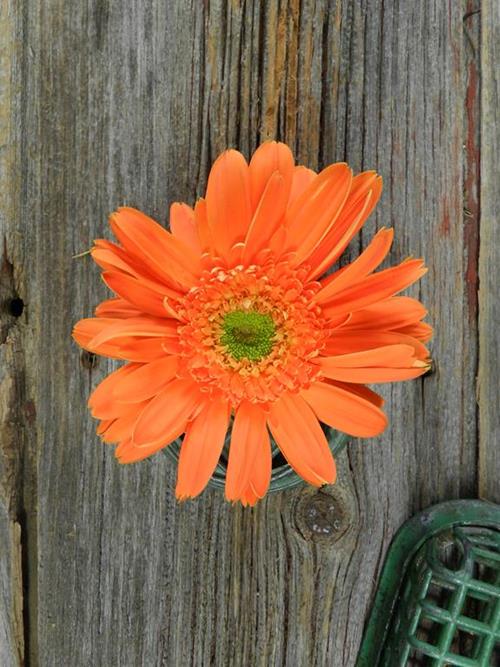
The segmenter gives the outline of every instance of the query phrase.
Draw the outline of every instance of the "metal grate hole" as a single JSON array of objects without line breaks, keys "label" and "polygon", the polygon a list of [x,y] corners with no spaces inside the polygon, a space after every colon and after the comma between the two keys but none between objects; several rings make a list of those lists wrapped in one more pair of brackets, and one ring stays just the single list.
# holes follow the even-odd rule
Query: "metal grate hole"
[{"label": "metal grate hole", "polygon": [[433,603],[438,607],[442,609],[448,609],[450,605],[451,599],[455,589],[447,586],[444,586],[433,580],[429,586],[426,596],[425,601],[429,601]]},{"label": "metal grate hole", "polygon": [[450,650],[451,653],[461,657],[473,658],[477,655],[481,648],[482,638],[475,634],[459,629],[457,629],[453,638]]},{"label": "metal grate hole", "polygon": [[442,624],[431,618],[423,614],[420,617],[416,633],[416,638],[432,646],[437,646],[439,642],[439,638],[442,628]]},{"label": "metal grate hole", "polygon": [[500,570],[490,565],[480,561],[476,564],[478,564],[478,579],[483,582],[495,585],[499,584],[500,574]]},{"label": "metal grate hole", "polygon": [[431,663],[430,659],[424,655],[421,651],[414,649],[410,654],[406,663],[405,667],[428,667]]},{"label": "metal grate hole", "polygon": [[[469,591],[464,603],[462,611],[462,615],[468,618],[478,620],[486,624],[490,623],[495,604],[495,600],[489,597],[485,597],[484,594],[473,592],[475,591]],[[478,597],[479,594],[482,597]]]}]

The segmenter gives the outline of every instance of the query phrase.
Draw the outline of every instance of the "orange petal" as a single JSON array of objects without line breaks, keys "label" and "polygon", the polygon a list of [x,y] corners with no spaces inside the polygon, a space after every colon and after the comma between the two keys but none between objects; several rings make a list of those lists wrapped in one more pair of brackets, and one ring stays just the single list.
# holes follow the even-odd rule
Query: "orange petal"
[{"label": "orange petal", "polygon": [[114,233],[124,248],[135,258],[162,280],[175,287],[179,285],[187,289],[192,286],[201,272],[201,266],[199,258],[191,249],[156,222],[136,209],[124,207],[111,215],[110,223]]},{"label": "orange petal", "polygon": [[96,429],[96,434],[102,436],[112,423],[114,423],[115,419],[113,418],[109,419],[101,420],[98,425]]},{"label": "orange petal", "polygon": [[146,287],[138,280],[132,277],[119,272],[113,273],[108,271],[102,274],[102,278],[106,285],[116,294],[127,301],[141,311],[160,317],[166,317],[167,314],[163,305],[163,300],[166,296],[153,291]]},{"label": "orange petal", "polygon": [[380,198],[382,190],[382,178],[374,172],[365,172],[354,177],[352,183],[351,190],[335,227],[320,243],[310,258],[308,262],[312,268],[310,279],[314,279],[324,273],[328,267],[334,263],[361,228],[373,210]]},{"label": "orange petal", "polygon": [[231,501],[241,499],[251,483],[254,485],[256,493],[261,497],[265,495],[269,485],[271,473],[271,453],[269,437],[266,426],[266,414],[262,408],[247,401],[243,401],[236,411],[232,429],[225,489],[226,498]]},{"label": "orange petal", "polygon": [[166,338],[144,338],[142,339],[130,339],[127,341],[124,339],[118,339],[109,344],[105,344],[99,348],[99,354],[115,358],[147,363],[170,354],[178,354],[180,351],[180,345],[178,339]]},{"label": "orange petal", "polygon": [[272,254],[276,257],[280,257],[287,246],[287,232],[284,226],[280,225],[275,232],[269,241],[268,247]]},{"label": "orange petal", "polygon": [[335,463],[325,435],[317,419],[308,405],[301,396],[290,394],[283,394],[280,399],[271,404],[268,425],[275,440],[288,462],[297,473],[312,485],[319,486],[326,483],[334,483],[336,476]]},{"label": "orange petal", "polygon": [[201,398],[198,387],[193,381],[186,379],[175,379],[150,401],[140,416],[135,426],[132,438],[133,443],[137,446],[142,447],[158,444],[166,445],[184,432],[187,423]]},{"label": "orange petal", "polygon": [[128,405],[128,412],[122,416],[115,419],[109,426],[101,436],[102,440],[107,443],[116,443],[130,438],[135,424],[146,403],[141,401],[140,403]]},{"label": "orange petal", "polygon": [[171,205],[169,222],[171,230],[174,236],[181,240],[186,246],[190,248],[195,255],[199,256],[201,253],[201,248],[196,225],[194,212],[192,208],[183,203],[176,202]]},{"label": "orange petal", "polygon": [[364,199],[360,200],[347,215],[343,210],[340,218],[312,253],[308,260],[308,264],[312,267],[309,276],[311,280],[321,275],[338,259],[353,237],[359,230],[366,219],[366,210],[368,210],[372,194],[370,190]]},{"label": "orange petal", "polygon": [[389,331],[417,323],[421,319],[426,316],[427,312],[423,304],[413,298],[405,296],[393,296],[378,302],[370,305],[353,313],[346,323],[342,326],[342,330],[364,330],[373,329]]},{"label": "orange petal", "polygon": [[375,171],[367,171],[359,174],[354,177],[348,199],[347,199],[344,211],[346,214],[359,203],[360,200],[365,200],[367,193],[371,191],[373,195],[370,201],[370,206],[365,216],[368,217],[375,207],[379,200],[382,192],[382,177],[378,175]]},{"label": "orange petal", "polygon": [[250,188],[248,166],[243,156],[236,150],[227,150],[219,156],[212,167],[208,180],[206,196],[207,216],[211,234],[215,247],[216,253],[225,258],[234,244],[238,242],[244,241],[251,219]]},{"label": "orange petal", "polygon": [[303,166],[296,166],[293,171],[292,184],[289,199],[289,206],[291,206],[313,181],[317,175],[314,171]]},{"label": "orange petal", "polygon": [[413,368],[377,368],[373,367],[363,368],[334,368],[322,369],[325,376],[332,379],[350,383],[384,383],[414,379],[421,376],[429,370],[429,365],[419,361]]},{"label": "orange petal", "polygon": [[[271,479],[272,467],[272,457],[270,440],[267,428],[260,441],[260,448],[257,452],[249,479],[249,484],[253,493],[260,499],[264,497],[268,491]],[[255,504],[255,502],[248,504]]]},{"label": "orange petal", "polygon": [[355,261],[329,278],[327,286],[322,288],[316,296],[316,300],[321,303],[329,300],[332,296],[349,287],[375,270],[385,258],[390,249],[393,238],[393,229],[383,229],[377,233],[368,246],[359,256]]},{"label": "orange petal", "polygon": [[116,243],[103,239],[95,239],[94,246],[91,250],[92,259],[104,270],[119,271],[147,281],[155,282],[162,287],[167,284],[163,281],[158,282],[158,277],[151,268],[141,260]]},{"label": "orange petal", "polygon": [[423,322],[416,322],[416,323],[394,329],[395,332],[412,337],[424,342],[428,341],[433,335],[433,330],[432,326],[427,323]]},{"label": "orange petal", "polygon": [[174,356],[167,356],[140,366],[117,382],[112,389],[112,395],[117,401],[125,403],[136,403],[151,398],[161,391],[165,385],[173,379],[176,375],[178,367],[178,358]]},{"label": "orange petal", "polygon": [[340,328],[333,332],[322,351],[323,356],[327,356],[347,354],[385,346],[399,344],[408,345],[413,347],[415,356],[419,359],[425,360],[429,357],[429,353],[426,347],[417,339],[413,337],[393,331],[353,330],[347,330]]},{"label": "orange petal", "polygon": [[181,499],[197,496],[205,488],[217,465],[223,448],[228,425],[230,412],[228,402],[225,397],[221,396],[211,400],[207,400],[201,411],[188,425],[180,453],[176,490],[176,498]]},{"label": "orange petal", "polygon": [[349,167],[344,163],[338,163],[329,166],[320,173],[288,209],[286,216],[286,224],[288,236],[288,250],[293,250],[297,255],[296,263],[298,263],[308,258],[310,254],[332,227],[340,214],[349,192],[352,180],[352,173]]},{"label": "orange petal", "polygon": [[73,337],[78,344],[85,349],[89,350],[89,342],[108,325],[113,318],[105,318],[97,317],[95,318],[85,318],[78,321],[74,326],[72,334]]},{"label": "orange petal", "polygon": [[133,307],[127,300],[120,298],[111,298],[100,303],[95,310],[95,315],[99,317],[118,318],[124,318],[140,316],[142,311]]},{"label": "orange petal", "polygon": [[244,242],[239,242],[234,245],[226,255],[225,260],[225,264],[228,268],[232,268],[242,263],[242,257],[245,246]]},{"label": "orange petal", "polygon": [[136,362],[148,362],[168,354],[175,354],[179,352],[179,342],[171,338],[160,337],[156,338],[135,338],[128,336],[121,338],[116,338],[109,342],[100,345],[96,347],[92,343],[96,336],[100,334],[104,328],[109,326],[108,318],[89,318],[78,321],[73,330],[73,337],[80,346],[92,352],[108,357]]},{"label": "orange petal", "polygon": [[[119,462],[123,464],[133,463],[145,459],[158,451],[165,446],[161,444],[157,444],[147,447],[139,447],[133,444],[131,438],[128,439],[120,443],[118,447],[115,450],[115,455]],[[176,436],[178,438],[182,431]]]},{"label": "orange petal", "polygon": [[269,179],[256,210],[246,237],[245,242],[242,259],[245,264],[251,263],[259,251],[268,245],[268,242],[278,228],[283,219],[288,195],[285,181],[279,172],[275,172]]},{"label": "orange petal", "polygon": [[324,313],[329,317],[338,317],[343,314],[364,308],[378,301],[385,299],[406,288],[423,276],[427,271],[423,264],[422,260],[417,259],[404,262],[397,266],[372,274],[361,280],[350,288],[345,289],[336,295],[323,306]]},{"label": "orange petal", "polygon": [[183,293],[164,282],[159,282],[144,263],[140,264],[136,261],[122,248],[108,241],[96,240],[96,245],[91,252],[93,258],[99,266],[105,270],[104,277],[113,274],[123,278],[122,288],[118,281],[115,285],[107,285],[116,292],[120,293],[125,290],[125,298],[132,302],[139,308],[144,311],[148,303],[153,299],[153,311],[158,309],[158,294],[163,298],[167,295],[172,299],[179,300],[183,298]]},{"label": "orange petal", "polygon": [[254,507],[257,502],[260,499],[250,483],[248,487],[241,496],[240,500],[243,506],[249,506]]},{"label": "orange petal", "polygon": [[196,202],[194,211],[196,227],[200,245],[202,252],[215,252],[215,244],[209,225],[207,215],[207,207],[205,199],[200,199]]},{"label": "orange petal", "polygon": [[123,254],[123,249],[121,249],[115,244],[102,240],[95,240],[95,247],[91,249],[91,255],[94,261],[104,270],[119,271],[132,276],[137,276],[138,274],[137,270],[133,267],[131,262],[127,262],[121,255]]},{"label": "orange petal", "polygon": [[109,374],[105,379],[100,382],[91,394],[88,401],[88,405],[93,416],[100,419],[113,419],[117,417],[125,415],[130,410],[130,406],[120,404],[113,396],[113,390],[124,380],[135,371],[142,366],[139,364],[131,363],[123,366]]},{"label": "orange petal", "polygon": [[163,299],[163,306],[167,315],[167,317],[181,321],[186,321],[185,315],[181,314],[179,310],[180,303],[175,301],[171,299],[170,300],[168,296]]},{"label": "orange petal", "polygon": [[324,382],[332,385],[356,395],[370,402],[377,407],[380,408],[385,404],[385,400],[378,394],[362,384],[357,384],[337,381],[325,379]]},{"label": "orange petal", "polygon": [[117,272],[139,280],[144,287],[148,287],[150,290],[163,295],[167,294],[172,298],[182,299],[184,293],[183,289],[178,287],[172,287],[172,281],[166,281],[154,274],[154,267],[150,266],[143,261],[136,258],[125,249],[114,243],[104,240],[96,239],[95,246],[91,251],[91,255],[98,265],[106,271]]},{"label": "orange petal", "polygon": [[[117,432],[113,427],[119,422],[119,417],[114,419],[100,421],[97,429],[96,430],[96,434],[100,436],[102,442],[109,444],[115,444],[130,436],[130,432],[128,432],[122,437],[114,437]],[[118,432],[121,434],[125,433],[119,428],[119,424],[118,423]],[[111,428],[111,435],[107,437],[107,433]]]},{"label": "orange petal", "polygon": [[330,379],[356,383],[387,382],[415,378],[427,371],[428,364],[415,358],[415,352],[412,346],[399,344],[381,347],[354,353],[328,357],[318,357],[315,361],[320,367],[323,374]]},{"label": "orange petal", "polygon": [[252,212],[256,210],[272,176],[277,172],[280,174],[283,180],[285,201],[288,200],[291,186],[294,169],[294,159],[292,153],[286,144],[273,141],[266,141],[257,148],[252,157],[249,166],[251,198]]},{"label": "orange petal", "polygon": [[105,343],[114,339],[129,337],[145,337],[149,338],[158,337],[170,337],[177,338],[178,321],[171,319],[165,319],[143,316],[141,317],[123,319],[105,318],[96,318],[96,334],[89,342],[89,346],[96,348]]},{"label": "orange petal", "polygon": [[389,368],[400,368],[408,365],[411,366],[415,360],[415,356],[414,348],[408,345],[396,344],[351,353],[325,357],[317,357],[315,360],[323,367],[348,368],[357,368],[387,366]]},{"label": "orange petal", "polygon": [[372,437],[380,434],[387,426],[387,417],[373,402],[362,397],[357,393],[351,392],[342,387],[332,383],[316,382],[307,389],[302,391],[301,395],[312,408],[318,419],[333,428],[356,437]]}]

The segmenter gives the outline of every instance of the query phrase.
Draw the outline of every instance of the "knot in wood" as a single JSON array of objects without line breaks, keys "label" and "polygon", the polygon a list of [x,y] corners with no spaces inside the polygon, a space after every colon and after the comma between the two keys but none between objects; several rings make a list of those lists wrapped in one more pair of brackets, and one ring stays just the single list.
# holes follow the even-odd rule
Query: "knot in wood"
[{"label": "knot in wood", "polygon": [[328,492],[320,490],[304,497],[297,504],[295,516],[297,529],[305,539],[317,542],[335,542],[343,536],[349,527],[350,523],[348,508],[344,494],[341,490],[335,488]]}]

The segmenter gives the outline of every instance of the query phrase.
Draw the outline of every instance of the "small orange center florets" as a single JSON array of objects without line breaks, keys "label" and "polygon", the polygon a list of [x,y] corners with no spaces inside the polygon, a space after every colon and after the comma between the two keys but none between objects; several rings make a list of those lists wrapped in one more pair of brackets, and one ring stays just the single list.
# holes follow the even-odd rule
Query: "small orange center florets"
[{"label": "small orange center florets", "polygon": [[[306,282],[307,268],[293,269],[284,261],[277,263],[269,259],[264,265],[226,269],[215,267],[204,272],[197,286],[189,291],[179,309],[186,322],[179,327],[181,350],[181,375],[191,377],[206,391],[218,388],[226,393],[234,406],[246,399],[256,402],[275,401],[284,390],[295,390],[309,385],[318,373],[318,366],[310,362],[323,347],[329,332],[319,306],[310,299],[320,289],[317,282]],[[269,334],[259,354],[241,352],[237,354],[228,341],[228,322],[245,320],[245,312],[249,314],[249,324],[259,327],[261,321]],[[236,331],[245,344],[244,330]]]}]

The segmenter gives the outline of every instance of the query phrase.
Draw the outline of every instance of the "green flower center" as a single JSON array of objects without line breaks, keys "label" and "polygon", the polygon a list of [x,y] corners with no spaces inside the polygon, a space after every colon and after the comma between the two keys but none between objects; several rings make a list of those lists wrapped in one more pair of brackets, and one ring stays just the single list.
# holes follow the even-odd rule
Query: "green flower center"
[{"label": "green flower center", "polygon": [[223,333],[220,339],[221,344],[225,346],[233,357],[238,360],[245,358],[253,361],[257,361],[267,356],[271,351],[274,343],[275,325],[270,315],[252,311],[237,310],[227,313],[224,317],[222,325]]}]

